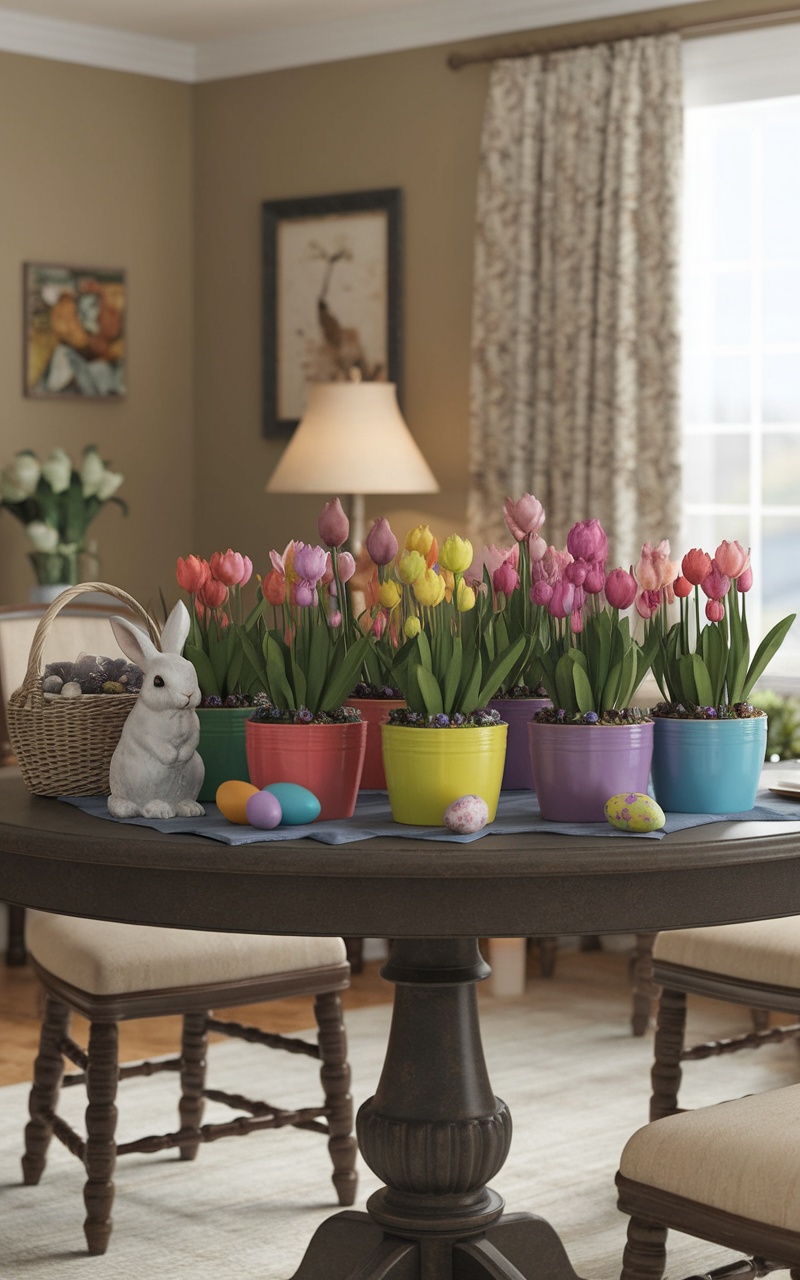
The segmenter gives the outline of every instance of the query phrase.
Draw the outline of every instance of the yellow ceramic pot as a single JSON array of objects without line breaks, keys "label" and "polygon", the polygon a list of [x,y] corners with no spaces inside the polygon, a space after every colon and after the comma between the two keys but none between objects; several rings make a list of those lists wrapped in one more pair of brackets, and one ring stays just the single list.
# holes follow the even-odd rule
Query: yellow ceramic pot
[{"label": "yellow ceramic pot", "polygon": [[385,724],[381,726],[384,767],[393,819],[402,824],[441,826],[445,809],[453,801],[466,794],[480,795],[487,803],[490,821],[494,820],[501,788],[506,754],[507,724],[485,727],[429,729],[417,727]]}]

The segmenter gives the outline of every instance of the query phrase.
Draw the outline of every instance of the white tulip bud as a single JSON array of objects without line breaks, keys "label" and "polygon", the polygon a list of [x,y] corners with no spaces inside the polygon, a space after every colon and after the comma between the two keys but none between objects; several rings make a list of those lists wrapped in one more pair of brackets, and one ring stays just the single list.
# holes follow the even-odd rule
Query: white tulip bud
[{"label": "white tulip bud", "polygon": [[123,482],[124,475],[105,469],[95,490],[95,495],[102,503],[113,495]]},{"label": "white tulip bud", "polygon": [[42,465],[42,474],[55,495],[64,492],[69,488],[72,474],[72,463],[68,454],[62,448],[55,448],[47,459]]},{"label": "white tulip bud", "polygon": [[81,484],[84,497],[96,496],[105,471],[105,466],[97,451],[96,446],[87,446],[84,452],[84,457],[80,472]]},{"label": "white tulip bud", "polygon": [[59,540],[58,530],[45,522],[36,520],[28,523],[25,528],[27,534],[36,551],[48,553],[56,551]]},{"label": "white tulip bud", "polygon": [[42,469],[34,452],[26,450],[17,453],[14,459],[0,474],[0,491],[4,500],[13,503],[21,502],[33,495],[37,487]]}]

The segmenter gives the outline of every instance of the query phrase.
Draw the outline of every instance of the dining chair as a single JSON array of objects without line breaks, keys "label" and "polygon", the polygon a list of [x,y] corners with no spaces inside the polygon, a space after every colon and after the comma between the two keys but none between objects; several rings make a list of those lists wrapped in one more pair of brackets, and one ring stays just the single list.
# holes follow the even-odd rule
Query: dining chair
[{"label": "dining chair", "polygon": [[800,1112],[800,1085],[793,1085],[657,1119],[639,1130],[626,1142],[616,1177],[619,1209],[630,1216],[620,1280],[660,1280],[667,1262],[666,1243],[670,1228],[747,1256],[703,1272],[703,1280],[740,1276],[762,1276],[774,1270],[788,1269],[795,1280],[800,1276],[800,1222],[797,1211],[798,1173],[796,1134]]},{"label": "dining chair", "polygon": [[[37,1184],[43,1174],[49,1142],[54,1135],[85,1165],[85,1235],[90,1255],[105,1253],[112,1229],[113,1178],[117,1156],[177,1149],[181,1160],[194,1160],[200,1145],[224,1137],[289,1126],[326,1135],[336,1193],[341,1206],[353,1204],[357,1183],[350,1076],[340,994],[350,981],[342,938],[232,934],[131,925],[31,911],[27,927],[28,954],[45,992],[45,1008],[30,1097],[22,1165],[25,1184]],[[310,1057],[319,1062],[323,1097],[319,1105],[292,1109],[206,1086],[206,1054],[209,1034],[233,1037],[249,1043]],[[175,1071],[180,1079],[176,1130],[116,1143],[116,1098],[118,1081],[163,1071]],[[215,1016],[211,1010],[305,995],[313,997],[316,1037],[309,1039],[274,1034]],[[183,1018],[180,1054],[143,1063],[118,1063],[118,1025],[122,1020],[180,1014]],[[56,1112],[61,1087],[84,1084],[88,1100],[85,1138]],[[238,1114],[226,1121],[201,1124],[206,1099],[233,1109]],[[73,1011],[89,1021],[88,1049],[83,1050],[69,1035]],[[64,1058],[80,1069],[64,1076]]]},{"label": "dining chair", "polygon": [[[651,1079],[650,1120],[655,1120],[679,1112],[678,1097],[682,1075],[681,1062],[689,1060],[700,1060],[799,1036],[800,1022],[769,1026],[770,1011],[780,1011],[800,1018],[800,916],[791,916],[780,919],[684,929],[658,933],[652,950],[653,981],[660,988]],[[756,1028],[740,1035],[687,1047],[685,1043],[687,998],[691,993],[749,1007]]]}]

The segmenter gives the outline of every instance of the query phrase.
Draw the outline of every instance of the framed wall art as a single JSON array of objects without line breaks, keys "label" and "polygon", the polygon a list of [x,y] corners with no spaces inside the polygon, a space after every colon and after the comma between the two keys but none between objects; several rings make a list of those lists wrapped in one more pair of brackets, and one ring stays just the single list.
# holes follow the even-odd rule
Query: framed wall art
[{"label": "framed wall art", "polygon": [[57,264],[24,263],[23,268],[24,325],[23,391],[26,396],[40,398],[119,400],[126,394],[125,322],[126,318],[126,281],[123,269],[79,268]]},{"label": "framed wall art", "polygon": [[303,412],[310,383],[352,379],[393,381],[401,391],[401,190],[394,188],[265,202],[262,207],[263,257],[263,429],[265,436],[290,437]]}]

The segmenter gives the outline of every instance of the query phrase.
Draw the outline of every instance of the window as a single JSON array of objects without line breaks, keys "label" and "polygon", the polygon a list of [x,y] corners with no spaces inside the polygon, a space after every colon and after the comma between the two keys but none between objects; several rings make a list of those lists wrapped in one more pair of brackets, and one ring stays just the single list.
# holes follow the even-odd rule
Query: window
[{"label": "window", "polygon": [[[800,96],[688,109],[685,115],[685,148],[682,300],[684,489],[682,549],[698,545],[712,552],[723,538],[737,539],[751,550],[755,584],[747,601],[752,651],[763,633],[781,617],[800,609]],[[800,620],[769,668],[772,677],[800,677]]]}]

